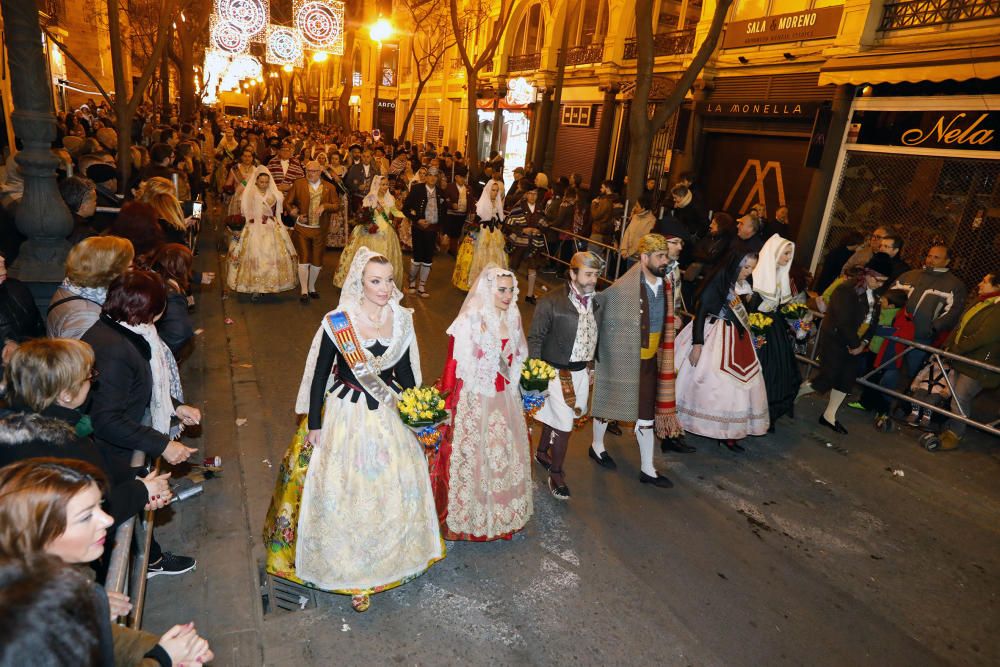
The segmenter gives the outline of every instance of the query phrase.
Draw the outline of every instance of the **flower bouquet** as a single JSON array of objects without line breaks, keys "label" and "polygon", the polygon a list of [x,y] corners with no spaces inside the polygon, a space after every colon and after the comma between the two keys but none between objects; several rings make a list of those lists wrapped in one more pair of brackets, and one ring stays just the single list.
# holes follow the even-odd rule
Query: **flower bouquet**
[{"label": "flower bouquet", "polygon": [[806,304],[797,302],[787,304],[781,307],[780,313],[791,328],[796,339],[801,340],[807,338],[813,327],[813,320],[811,312]]},{"label": "flower bouquet", "polygon": [[417,438],[426,448],[436,451],[440,445],[441,434],[437,427],[448,418],[448,414],[443,396],[436,387],[421,386],[404,390],[397,403],[397,408],[404,424],[414,432]]},{"label": "flower bouquet", "polygon": [[556,377],[556,370],[546,362],[540,359],[529,359],[525,361],[521,374],[520,385],[526,418],[531,419],[544,404],[548,391],[549,382]]},{"label": "flower bouquet", "polygon": [[767,343],[766,334],[767,328],[773,324],[773,318],[758,312],[754,312],[749,315],[749,323],[752,336],[752,341],[754,345],[755,349],[760,349]]}]

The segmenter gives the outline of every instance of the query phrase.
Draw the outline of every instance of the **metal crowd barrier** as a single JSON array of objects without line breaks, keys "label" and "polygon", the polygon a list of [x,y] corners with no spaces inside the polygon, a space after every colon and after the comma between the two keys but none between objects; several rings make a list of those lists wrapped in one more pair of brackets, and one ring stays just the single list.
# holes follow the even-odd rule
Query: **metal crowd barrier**
[{"label": "metal crowd barrier", "polygon": [[1000,419],[984,423],[978,422],[967,415],[958,401],[952,401],[959,407],[957,413],[912,396],[882,386],[868,379],[914,350],[925,352],[930,355],[929,363],[936,363],[943,376],[952,397],[955,395],[954,388],[944,365],[943,359],[955,360],[990,372],[1000,374],[1000,368],[977,360],[967,358],[941,349],[893,336],[886,336],[885,340],[904,346],[906,348],[856,380],[861,385],[884,393],[894,398],[918,405],[923,408],[959,421],[996,436],[1000,436]]},{"label": "metal crowd barrier", "polygon": [[[989,422],[978,422],[968,416],[958,403],[959,413],[952,412],[948,407],[937,406],[902,392],[884,387],[870,379],[914,349],[930,354],[930,360],[924,363],[936,363],[941,370],[950,392],[954,397],[954,388],[945,370],[942,359],[951,359],[995,373],[1000,373],[1000,368],[937,348],[890,335],[882,337],[886,340],[904,346],[904,350],[887,360],[856,380],[858,384],[880,392],[898,400],[918,405],[937,414],[960,421],[968,425],[996,436],[1000,436],[1000,419]],[[805,368],[815,368],[821,365],[816,359],[821,329],[818,324],[824,314],[812,310],[817,334],[808,340],[809,349],[807,355],[796,354],[797,361]]]},{"label": "metal crowd barrier", "polygon": [[[560,239],[557,247],[561,249],[563,243],[572,242],[574,246],[574,253],[580,250],[589,250],[600,256],[604,263],[604,267],[598,281],[610,284],[621,274],[622,259],[616,246],[595,241],[587,237],[568,231],[552,229],[549,233],[557,233],[561,236],[571,237],[567,239]],[[543,232],[542,236],[545,242],[545,251],[542,255],[551,261],[569,267],[569,262],[561,258],[561,256],[552,254],[547,233]]]},{"label": "metal crowd barrier", "polygon": [[[149,510],[139,517],[132,517],[120,525],[115,534],[115,542],[110,559],[104,586],[106,591],[128,594],[132,605],[132,611],[123,624],[138,629],[141,625],[145,597],[149,554],[152,537],[154,512]],[[137,450],[132,453],[131,467],[143,467],[146,463],[145,453]]]}]

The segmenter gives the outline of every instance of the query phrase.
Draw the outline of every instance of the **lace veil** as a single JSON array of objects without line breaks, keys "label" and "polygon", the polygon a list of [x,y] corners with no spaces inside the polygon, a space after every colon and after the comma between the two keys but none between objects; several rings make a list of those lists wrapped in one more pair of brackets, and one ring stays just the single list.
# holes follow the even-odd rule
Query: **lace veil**
[{"label": "lace veil", "polygon": [[[513,354],[509,379],[514,383],[518,382],[522,364],[527,356],[527,345],[523,331],[521,318],[517,304],[518,289],[516,275],[491,263],[481,272],[465,300],[456,318],[446,332],[454,338],[453,352],[456,363],[456,376],[463,381],[463,389],[486,395],[496,392],[495,381],[501,356],[501,317],[506,321],[509,341],[506,354]],[[497,279],[504,276],[513,278],[514,298],[506,312],[499,312],[494,305],[494,290]]]},{"label": "lace veil", "polygon": [[[423,384],[419,352],[412,321],[412,311],[399,305],[403,295],[395,286],[388,302],[393,314],[392,337],[387,349],[382,355],[382,367],[388,368],[396,364],[408,349],[410,354],[410,360],[417,385]],[[366,246],[360,246],[355,254],[342,290],[340,301],[335,311],[346,312],[354,323],[363,316],[360,310],[363,294],[362,282],[364,269],[371,258],[384,256],[371,250]],[[330,327],[328,314],[324,318],[313,339],[307,359],[296,402],[296,413],[307,414],[309,410],[310,391],[323,334],[333,339],[333,333]],[[332,374],[327,383],[328,390],[333,381]],[[366,350],[366,355],[370,361],[373,355]]]},{"label": "lace veil", "polygon": [[[282,210],[283,195],[278,189],[270,172],[266,166],[261,165],[255,168],[242,194],[241,203],[241,211],[246,220],[259,222],[271,213],[265,202],[270,194],[275,202],[275,219],[280,219]],[[266,193],[261,194],[256,185],[256,180],[260,174],[267,174],[269,178],[269,184]]]},{"label": "lace veil", "polygon": [[[490,180],[484,188],[476,205],[476,210],[477,214],[482,221],[487,222],[497,218],[502,222],[504,218],[503,203],[504,192],[502,184],[497,181]],[[491,201],[489,193],[493,183],[498,183],[500,186],[495,198]]]},{"label": "lace veil", "polygon": [[380,186],[388,179],[383,176],[377,175],[373,177],[369,193],[364,198],[362,203],[364,207],[371,208],[375,208],[380,202],[384,211],[388,212],[396,206],[395,198],[390,191],[387,191],[384,196],[380,198],[378,194]]}]

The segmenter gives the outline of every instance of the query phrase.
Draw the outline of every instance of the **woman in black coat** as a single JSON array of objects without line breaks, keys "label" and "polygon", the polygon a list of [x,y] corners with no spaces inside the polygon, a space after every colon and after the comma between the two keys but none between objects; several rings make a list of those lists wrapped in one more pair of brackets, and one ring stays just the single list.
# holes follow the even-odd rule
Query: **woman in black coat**
[{"label": "woman in black coat", "polygon": [[819,351],[820,355],[820,370],[811,383],[803,385],[800,395],[814,391],[822,393],[829,391],[830,395],[826,409],[819,419],[820,424],[838,433],[846,434],[847,430],[836,418],[837,411],[852,388],[857,377],[859,366],[857,356],[864,352],[877,327],[880,309],[879,298],[876,292],[887,280],[892,270],[892,261],[885,253],[875,253],[854,282],[845,282],[834,291],[820,329]]},{"label": "woman in black coat", "polygon": [[[161,457],[172,466],[182,463],[197,451],[170,437],[175,430],[171,420],[176,416],[185,426],[200,423],[200,413],[196,408],[178,403],[182,393],[174,357],[156,332],[155,323],[166,309],[167,292],[163,280],[154,272],[130,271],[115,279],[109,287],[100,318],[81,338],[94,348],[96,369],[100,374],[100,382],[93,388],[89,412],[97,441],[107,454],[120,464],[129,462],[134,450],[139,450],[154,458]],[[161,552],[154,539],[150,551],[149,577],[159,574],[179,574],[195,568],[194,558]]]}]

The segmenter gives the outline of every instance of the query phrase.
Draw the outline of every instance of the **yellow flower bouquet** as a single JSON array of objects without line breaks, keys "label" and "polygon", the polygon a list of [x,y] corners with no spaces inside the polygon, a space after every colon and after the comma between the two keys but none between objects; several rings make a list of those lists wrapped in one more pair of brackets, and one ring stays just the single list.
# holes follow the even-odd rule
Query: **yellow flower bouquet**
[{"label": "yellow flower bouquet", "polygon": [[749,323],[752,335],[754,347],[759,350],[767,342],[766,335],[767,328],[773,324],[773,318],[758,312],[754,312],[749,315]]},{"label": "yellow flower bouquet", "polygon": [[549,382],[557,376],[556,370],[548,363],[540,359],[527,359],[524,364],[521,373],[520,384],[525,413],[530,420],[544,404],[548,389]]},{"label": "yellow flower bouquet", "polygon": [[404,424],[414,432],[417,438],[425,447],[436,449],[440,443],[441,435],[437,427],[449,417],[443,396],[436,387],[421,386],[404,390],[397,402],[397,409]]}]

